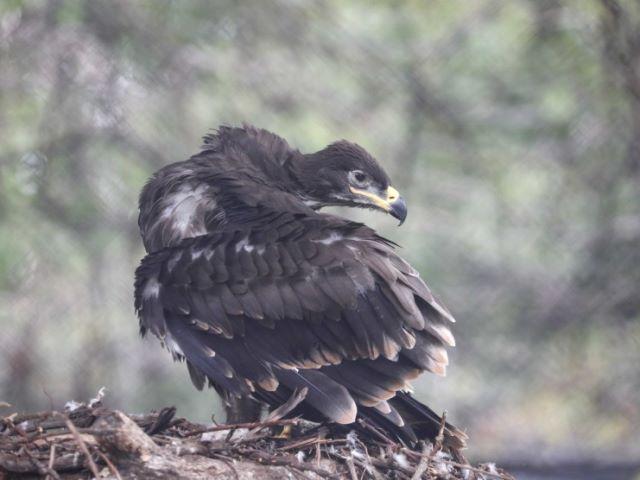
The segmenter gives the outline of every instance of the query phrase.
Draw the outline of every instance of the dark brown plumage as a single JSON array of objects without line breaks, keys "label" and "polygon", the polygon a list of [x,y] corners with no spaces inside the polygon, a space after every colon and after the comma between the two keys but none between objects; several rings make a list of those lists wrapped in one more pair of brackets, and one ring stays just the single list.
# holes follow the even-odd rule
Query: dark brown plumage
[{"label": "dark brown plumage", "polygon": [[[455,344],[449,326],[454,319],[432,294],[415,270],[395,253],[393,244],[362,224],[318,212],[325,205],[348,205],[383,210],[404,221],[407,209],[382,168],[363,148],[345,141],[338,142],[315,154],[305,155],[289,147],[285,140],[267,131],[247,126],[240,128],[223,127],[206,137],[202,151],[188,160],[162,168],[150,180],[141,194],[139,223],[147,254],[136,273],[136,303],[142,334],[151,331],[180,359],[186,360],[193,383],[201,390],[207,380],[231,403],[239,397],[251,397],[275,407],[283,403],[296,388],[308,387],[308,394],[295,413],[346,425],[363,415],[403,440],[435,436],[440,418],[405,392],[409,381],[425,370],[442,375],[448,362],[445,347]],[[463,447],[465,435],[448,425],[446,437],[450,446]]]}]

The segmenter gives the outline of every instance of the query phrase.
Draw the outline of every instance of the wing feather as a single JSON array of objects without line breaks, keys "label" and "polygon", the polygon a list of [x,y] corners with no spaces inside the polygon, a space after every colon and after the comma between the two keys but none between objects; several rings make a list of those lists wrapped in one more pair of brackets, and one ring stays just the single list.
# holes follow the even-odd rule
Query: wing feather
[{"label": "wing feather", "polygon": [[148,255],[137,271],[136,302],[143,332],[149,329],[159,336],[170,335],[187,360],[194,385],[202,387],[204,377],[233,393],[242,394],[250,390],[274,392],[281,383],[290,389],[309,387],[308,404],[334,421],[354,421],[355,403],[373,408],[394,423],[402,422],[397,413],[386,401],[422,370],[443,374],[448,361],[445,346],[454,344],[449,325],[453,319],[411,267],[396,255],[391,244],[366,227],[329,216],[302,216],[298,214],[279,214],[264,223],[243,231],[237,230],[185,240],[180,244]]}]

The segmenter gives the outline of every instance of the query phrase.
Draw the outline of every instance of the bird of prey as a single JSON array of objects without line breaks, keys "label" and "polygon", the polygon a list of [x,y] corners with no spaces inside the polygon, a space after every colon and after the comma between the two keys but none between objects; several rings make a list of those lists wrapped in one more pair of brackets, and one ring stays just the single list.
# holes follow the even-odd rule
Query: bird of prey
[{"label": "bird of prey", "polygon": [[[405,203],[378,162],[359,145],[341,140],[315,153],[303,154],[274,133],[248,125],[241,127],[224,126],[205,137],[201,151],[185,161],[168,165],[155,173],[142,190],[139,201],[139,226],[147,254],[136,271],[135,300],[142,335],[152,331],[175,358],[186,362],[193,384],[201,390],[207,382],[222,395],[233,421],[252,421],[260,412],[243,401],[278,407],[295,392],[306,388],[306,396],[293,412],[313,420],[349,425],[363,418],[404,442],[436,437],[441,418],[411,395],[409,382],[426,370],[443,376],[448,362],[446,347],[455,345],[450,326],[454,319],[408,263],[397,255],[394,244],[365,225],[319,211],[324,206],[351,206],[380,210],[404,222],[407,212]],[[466,434],[448,424],[444,430],[445,444],[458,448],[464,447]]]}]

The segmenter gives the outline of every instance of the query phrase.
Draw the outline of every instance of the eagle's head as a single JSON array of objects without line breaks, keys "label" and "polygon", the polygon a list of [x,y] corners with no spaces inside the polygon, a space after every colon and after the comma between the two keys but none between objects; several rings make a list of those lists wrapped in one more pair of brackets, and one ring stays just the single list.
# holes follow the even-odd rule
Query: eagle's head
[{"label": "eagle's head", "polygon": [[326,206],[351,206],[375,209],[388,213],[403,223],[407,215],[406,203],[395,188],[391,186],[389,177],[375,159],[364,149],[356,144],[343,140],[334,143],[316,153],[308,155],[296,173],[299,181],[303,187],[302,193],[306,203],[314,208],[320,208]]}]

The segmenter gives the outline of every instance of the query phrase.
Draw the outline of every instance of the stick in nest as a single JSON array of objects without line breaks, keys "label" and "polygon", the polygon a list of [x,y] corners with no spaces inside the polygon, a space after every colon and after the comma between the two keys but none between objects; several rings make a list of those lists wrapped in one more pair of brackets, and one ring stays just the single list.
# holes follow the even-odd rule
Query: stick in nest
[{"label": "stick in nest", "polygon": [[118,470],[113,463],[109,460],[107,456],[103,454],[100,450],[96,450],[101,459],[103,460],[109,469],[116,478],[118,480],[123,480]]},{"label": "stick in nest", "polygon": [[434,443],[431,455],[432,458],[437,451],[441,450],[443,445],[444,437],[444,431],[446,423],[447,411],[445,410],[442,414],[438,433],[434,440]]},{"label": "stick in nest", "polygon": [[429,450],[430,450],[428,444],[425,442],[423,442],[423,446],[420,461],[411,479],[412,480],[419,480],[425,472],[427,470],[431,456]]},{"label": "stick in nest", "polygon": [[295,425],[299,423],[299,419],[283,419],[266,422],[259,422],[241,423],[222,425],[193,430],[184,434],[185,437],[193,436],[208,432],[232,430],[244,428],[249,429],[258,428],[256,427],[262,428],[274,426],[291,425]]},{"label": "stick in nest", "polygon": [[61,415],[67,427],[72,434],[78,446],[83,453],[87,457],[87,462],[91,471],[95,478],[99,478],[99,473],[98,469],[86,444],[79,433],[75,426],[67,416]]},{"label": "stick in nest", "polygon": [[49,480],[51,477],[55,480],[59,480],[60,478],[56,471],[54,469],[55,460],[56,444],[52,442],[50,449],[49,461],[48,466],[48,470],[46,478],[46,480]]},{"label": "stick in nest", "polygon": [[461,464],[461,463],[449,460],[441,459],[439,462],[447,464],[458,468],[462,470],[464,469],[472,471],[476,473],[480,473],[483,475],[495,478],[502,480],[514,480],[513,477],[504,475],[497,473],[492,473],[486,470],[469,465]]},{"label": "stick in nest", "polygon": [[37,470],[40,475],[49,475],[56,480],[60,480],[60,476],[58,474],[55,470],[49,468],[41,463],[29,450],[27,446],[21,447],[21,451],[24,452],[29,459],[31,463],[35,466]]}]

